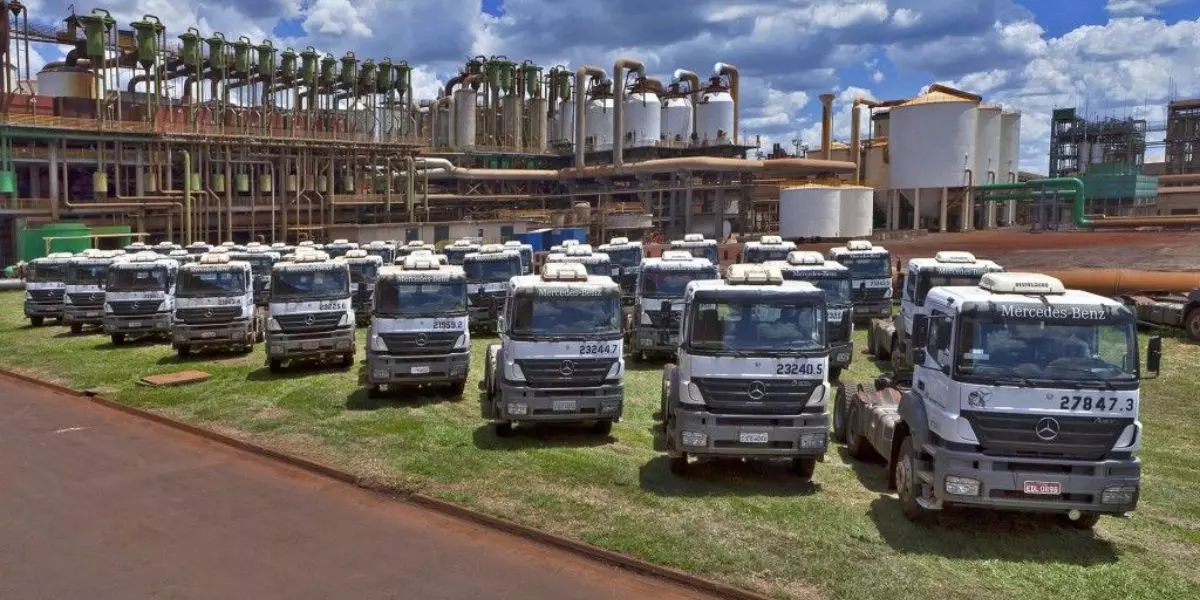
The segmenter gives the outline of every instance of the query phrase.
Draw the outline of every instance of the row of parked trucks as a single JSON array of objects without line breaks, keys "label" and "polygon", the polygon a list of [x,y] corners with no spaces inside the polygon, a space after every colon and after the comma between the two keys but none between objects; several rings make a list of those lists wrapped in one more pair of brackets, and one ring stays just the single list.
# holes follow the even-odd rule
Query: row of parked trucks
[{"label": "row of parked trucks", "polygon": [[[1143,367],[1134,312],[1117,300],[1063,287],[1059,280],[1035,273],[1008,273],[999,265],[958,251],[910,261],[904,273],[899,316],[872,319],[868,352],[891,361],[890,372],[868,385],[839,383],[839,375],[854,357],[851,337],[859,305],[888,297],[874,281],[887,277],[891,257],[864,242],[822,254],[795,250],[775,238],[747,246],[741,263],[718,270],[714,244],[690,236],[659,257],[619,266],[582,243],[555,250],[537,275],[517,247],[481,245],[452,259],[450,250],[472,245],[457,241],[442,258],[429,248],[393,249],[390,263],[362,248],[299,246],[271,266],[266,306],[256,303],[255,268],[229,249],[211,248],[182,265],[158,253],[55,255],[34,262],[25,311],[34,322],[59,314],[45,308],[53,289],[65,289],[62,316],[70,324],[97,317],[111,333],[167,330],[180,354],[210,344],[245,348],[264,338],[272,370],[291,360],[338,358],[348,367],[354,359],[356,313],[368,313],[367,382],[373,394],[398,386],[439,385],[461,395],[469,375],[473,320],[499,337],[486,347],[480,411],[497,436],[509,436],[520,424],[585,421],[606,434],[623,415],[626,344],[634,358],[673,357],[663,370],[658,419],[671,471],[684,475],[693,458],[789,459],[796,474],[807,479],[827,454],[831,436],[855,458],[881,458],[906,516],[919,521],[955,505],[1056,513],[1077,527],[1092,527],[1102,514],[1125,514],[1136,507],[1140,493],[1140,380],[1160,369],[1161,338],[1150,337]],[[351,263],[375,265],[370,300],[356,301]],[[137,303],[166,318],[131,317],[133,308],[112,309],[113,302]],[[632,303],[621,277],[635,272]],[[607,248],[638,246],[615,239]]]}]

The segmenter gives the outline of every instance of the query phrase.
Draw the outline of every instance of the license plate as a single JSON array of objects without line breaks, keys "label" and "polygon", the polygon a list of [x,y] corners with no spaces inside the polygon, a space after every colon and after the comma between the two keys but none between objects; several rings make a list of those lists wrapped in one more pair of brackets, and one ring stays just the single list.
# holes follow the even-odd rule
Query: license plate
[{"label": "license plate", "polygon": [[576,401],[572,400],[565,400],[561,401],[554,401],[552,405],[552,409],[557,412],[571,412],[576,411],[577,407]]},{"label": "license plate", "polygon": [[769,441],[768,433],[740,433],[739,440],[742,443],[764,444]]},{"label": "license plate", "polygon": [[215,338],[216,336],[216,332],[208,331],[206,332],[202,332],[201,337],[205,339]]},{"label": "license plate", "polygon": [[316,350],[319,346],[318,342],[302,342],[300,347],[304,350]]},{"label": "license plate", "polygon": [[410,368],[410,373],[416,375],[421,375],[430,373],[430,366],[414,366]]},{"label": "license plate", "polygon": [[620,270],[615,268],[611,270],[612,277],[613,276],[617,276],[620,274]]},{"label": "license plate", "polygon": [[143,322],[129,322],[128,325],[131,328],[139,328],[143,326]]},{"label": "license plate", "polygon": [[849,354],[847,353],[842,353],[837,355],[836,360],[839,362],[848,362],[850,358]]},{"label": "license plate", "polygon": [[679,343],[679,336],[677,335],[670,335],[668,338],[668,343],[671,345],[678,345]]},{"label": "license plate", "polygon": [[1023,485],[1024,493],[1028,495],[1061,495],[1061,483],[1055,482],[1025,481]]},{"label": "license plate", "polygon": [[102,314],[98,311],[88,311],[84,313],[85,318],[86,317],[98,317]]}]

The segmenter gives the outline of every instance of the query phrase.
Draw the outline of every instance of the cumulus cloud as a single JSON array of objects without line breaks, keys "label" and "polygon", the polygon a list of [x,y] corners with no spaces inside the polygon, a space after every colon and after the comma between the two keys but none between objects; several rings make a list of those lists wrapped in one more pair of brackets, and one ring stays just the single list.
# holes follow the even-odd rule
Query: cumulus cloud
[{"label": "cumulus cloud", "polygon": [[1155,15],[1159,12],[1159,8],[1166,5],[1176,3],[1178,0],[1108,0],[1106,6],[1106,10],[1114,16],[1122,17],[1133,16],[1148,16]]}]

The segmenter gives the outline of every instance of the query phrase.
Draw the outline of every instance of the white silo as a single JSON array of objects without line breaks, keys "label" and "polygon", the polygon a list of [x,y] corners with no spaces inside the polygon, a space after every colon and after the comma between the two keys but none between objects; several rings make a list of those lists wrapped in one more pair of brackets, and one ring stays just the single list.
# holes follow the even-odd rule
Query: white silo
[{"label": "white silo", "polygon": [[839,215],[839,221],[840,237],[863,237],[872,235],[874,218],[874,189],[863,186],[847,186],[841,188],[841,199]]},{"label": "white silo", "polygon": [[626,147],[641,147],[658,145],[661,133],[661,103],[657,94],[649,89],[636,87],[625,99],[622,128]]},{"label": "white silo", "polygon": [[975,166],[973,170],[973,185],[979,185],[1002,182],[1002,165],[1000,149],[1001,120],[1002,110],[999,105],[983,104],[978,107],[975,143]]},{"label": "white silo", "polygon": [[[934,188],[956,188],[966,186],[966,170],[974,168],[977,101],[935,90],[893,107],[889,112],[889,188],[904,190]],[[920,208],[923,216],[937,215],[939,207],[934,194],[923,194]]]},{"label": "white silo", "polygon": [[549,141],[548,100],[543,97],[535,97],[528,100],[528,119],[525,144],[528,152],[545,152]]},{"label": "white silo", "polygon": [[780,189],[779,203],[779,234],[786,239],[803,238],[838,238],[840,233],[841,188],[821,185],[802,185]]},{"label": "white silo", "polygon": [[609,95],[603,92],[588,99],[585,111],[585,138],[592,140],[592,150],[607,150],[612,148],[613,118],[614,99]]},{"label": "white silo", "polygon": [[476,141],[476,92],[469,88],[460,88],[453,93],[453,104],[454,121],[452,126],[454,147],[461,149],[470,149],[475,147]]},{"label": "white silo", "polygon": [[734,126],[734,101],[727,86],[722,84],[719,77],[715,77],[710,80],[710,84],[701,95],[699,102],[694,108],[696,112],[696,131],[700,145],[730,144]]},{"label": "white silo", "polygon": [[678,84],[672,84],[671,90],[666,93],[662,99],[661,120],[662,140],[669,143],[678,144],[683,144],[690,141],[693,129],[693,107],[690,99],[687,94],[680,92]]},{"label": "white silo", "polygon": [[575,132],[575,103],[573,99],[561,100],[557,103],[557,107],[555,115],[553,141],[562,142],[573,143]]},{"label": "white silo", "polygon": [[999,153],[1001,165],[997,177],[1000,183],[1016,182],[1019,169],[1020,153],[1020,129],[1021,113],[1011,109],[1005,109],[1001,114],[1000,137],[1000,148]]}]

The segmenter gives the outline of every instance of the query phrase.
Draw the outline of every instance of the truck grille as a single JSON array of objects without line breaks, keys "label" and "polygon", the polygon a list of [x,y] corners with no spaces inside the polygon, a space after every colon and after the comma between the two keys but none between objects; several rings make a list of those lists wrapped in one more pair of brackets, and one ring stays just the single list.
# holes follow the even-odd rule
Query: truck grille
[{"label": "truck grille", "polygon": [[280,315],[274,317],[279,324],[282,331],[289,333],[296,333],[322,331],[335,329],[343,316],[342,312],[321,312]]},{"label": "truck grille", "polygon": [[802,412],[813,391],[822,382],[814,380],[788,379],[784,380],[770,380],[711,378],[694,378],[690,380],[697,385],[709,409],[714,412],[730,414],[798,414]]},{"label": "truck grille", "polygon": [[104,292],[87,292],[83,293],[75,293],[69,294],[72,304],[78,307],[85,307],[87,308],[103,306],[105,298]]},{"label": "truck grille", "polygon": [[163,301],[156,299],[151,300],[121,301],[110,301],[109,304],[114,315],[131,315],[154,314],[157,310]]},{"label": "truck grille", "polygon": [[505,292],[501,291],[497,292],[478,292],[470,296],[470,300],[473,306],[477,308],[487,308],[494,307],[498,309],[503,306],[505,296]]},{"label": "truck grille", "polygon": [[849,340],[850,336],[850,329],[848,323],[844,321],[839,321],[837,322],[831,322],[827,324],[827,337],[830,342],[843,342]]},{"label": "truck grille", "polygon": [[461,333],[457,332],[406,332],[402,333],[385,333],[380,335],[390,354],[397,355],[415,355],[442,354],[450,352]]},{"label": "truck grille", "polygon": [[646,312],[650,319],[652,326],[656,328],[678,330],[680,326],[682,315],[681,311],[660,310],[656,311],[648,310]]},{"label": "truck grille", "polygon": [[175,318],[179,321],[187,323],[224,323],[235,319],[239,317],[241,313],[241,306],[220,306],[218,307],[202,307],[178,309],[175,314]]},{"label": "truck grille", "polygon": [[517,364],[521,369],[530,387],[551,388],[592,387],[601,385],[605,377],[617,359],[613,358],[602,358],[600,359],[542,359],[516,360]]},{"label": "truck grille", "polygon": [[30,296],[32,301],[36,303],[61,303],[64,296],[64,290],[60,289],[44,289],[40,290],[26,290]]},{"label": "truck grille", "polygon": [[[1015,456],[1088,460],[1099,460],[1109,452],[1127,425],[1133,423],[1133,419],[1124,419],[1101,417],[1048,416],[1036,414],[1015,414],[969,411],[963,411],[962,416],[967,419],[975,433],[984,454],[1002,456]],[[1057,435],[1048,440],[1048,435],[1057,423]],[[1039,437],[1039,428],[1043,428],[1043,434]],[[1055,423],[1044,422],[1044,418]]]},{"label": "truck grille", "polygon": [[876,301],[883,300],[888,288],[852,288],[852,298],[853,302]]}]

